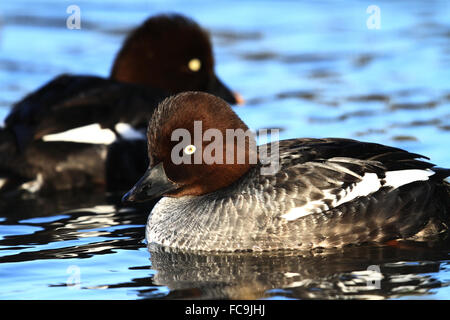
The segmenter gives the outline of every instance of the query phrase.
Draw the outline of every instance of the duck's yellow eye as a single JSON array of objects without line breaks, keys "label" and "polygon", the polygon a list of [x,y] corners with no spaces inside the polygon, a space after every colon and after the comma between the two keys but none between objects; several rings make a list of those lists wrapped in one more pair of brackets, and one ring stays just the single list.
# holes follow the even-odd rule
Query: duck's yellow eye
[{"label": "duck's yellow eye", "polygon": [[189,155],[193,154],[196,150],[196,147],[193,145],[189,145],[184,148],[184,153],[188,155]]},{"label": "duck's yellow eye", "polygon": [[191,59],[188,64],[188,67],[191,71],[196,72],[200,70],[201,66],[201,61],[199,59],[195,58],[193,59]]}]

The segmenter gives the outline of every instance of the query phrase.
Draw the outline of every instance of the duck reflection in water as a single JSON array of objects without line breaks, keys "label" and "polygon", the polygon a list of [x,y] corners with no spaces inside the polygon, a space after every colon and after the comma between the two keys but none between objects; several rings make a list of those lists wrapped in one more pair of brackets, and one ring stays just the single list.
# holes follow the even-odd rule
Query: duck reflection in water
[{"label": "duck reflection in water", "polygon": [[[385,246],[379,245],[347,247],[340,249],[317,250],[306,252],[293,251],[225,253],[198,253],[178,251],[150,244],[148,248],[151,255],[151,269],[157,271],[151,281],[153,285],[169,287],[170,293],[163,298],[175,299],[179,298],[200,299],[256,299],[278,297],[301,299],[342,299],[346,298],[367,299],[380,299],[397,298],[403,295],[417,295],[427,297],[431,289],[440,287],[444,284],[439,279],[426,274],[439,272],[443,260],[448,259],[445,252],[449,247],[448,240],[446,244],[440,243],[432,251],[428,246],[432,244],[405,243],[397,246]],[[149,292],[141,292],[145,297]]]}]

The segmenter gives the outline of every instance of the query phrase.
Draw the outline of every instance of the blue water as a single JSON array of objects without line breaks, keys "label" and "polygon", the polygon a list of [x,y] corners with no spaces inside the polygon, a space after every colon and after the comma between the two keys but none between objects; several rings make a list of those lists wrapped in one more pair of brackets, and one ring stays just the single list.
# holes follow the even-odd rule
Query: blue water
[{"label": "blue water", "polygon": [[[81,30],[66,29],[67,8],[73,1],[28,1],[0,2],[0,119],[4,118],[13,103],[55,76],[65,72],[107,76],[114,57],[128,31],[151,15],[164,12],[178,12],[192,17],[212,33],[218,75],[232,89],[240,92],[248,103],[234,109],[252,129],[281,128],[280,138],[305,137],[346,137],[392,145],[429,156],[432,162],[443,167],[450,167],[449,147],[450,133],[450,3],[446,1],[375,1],[380,10],[380,29],[369,29],[366,23],[370,16],[366,11],[371,2],[362,1],[170,1],[75,1],[81,10]],[[383,247],[371,246],[307,255],[188,255],[170,252],[150,252],[143,241],[147,211],[120,208],[109,195],[70,195],[42,199],[32,196],[15,203],[0,202],[0,299],[126,299],[149,298],[267,298],[332,299],[347,298],[370,299],[450,299],[449,244],[410,244],[404,247]],[[369,266],[377,266],[381,272],[368,271]]]}]

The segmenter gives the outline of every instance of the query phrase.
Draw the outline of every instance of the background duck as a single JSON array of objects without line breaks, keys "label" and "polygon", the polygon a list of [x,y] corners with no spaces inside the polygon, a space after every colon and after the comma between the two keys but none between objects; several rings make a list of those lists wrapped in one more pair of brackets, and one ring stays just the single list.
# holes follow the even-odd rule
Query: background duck
[{"label": "background duck", "polygon": [[[243,102],[239,95],[231,92],[219,79],[215,73],[213,51],[209,34],[190,18],[176,14],[164,14],[151,17],[128,35],[114,61],[109,79],[96,76],[60,75],[13,106],[0,135],[0,147],[3,151],[0,161],[3,183],[0,187],[4,192],[19,189],[26,182],[25,189],[34,190],[46,189],[56,190],[105,186],[109,189],[127,189],[137,176],[131,174],[134,168],[148,165],[141,156],[132,158],[136,152],[140,155],[146,150],[145,142],[123,140],[128,138],[135,140],[144,139],[144,133],[149,117],[158,102],[169,95],[188,90],[206,91],[222,97],[231,103]],[[125,166],[132,177],[117,176]],[[106,146],[116,141],[117,135],[122,141],[114,146]],[[110,155],[109,148],[116,150]]]}]

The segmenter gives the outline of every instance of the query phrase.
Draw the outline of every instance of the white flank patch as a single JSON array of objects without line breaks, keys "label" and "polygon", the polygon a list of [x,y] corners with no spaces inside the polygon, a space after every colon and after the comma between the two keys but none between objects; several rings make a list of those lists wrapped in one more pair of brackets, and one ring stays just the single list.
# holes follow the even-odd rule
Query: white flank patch
[{"label": "white flank patch", "polygon": [[0,189],[4,186],[7,181],[7,179],[5,178],[0,178]]},{"label": "white flank patch", "polygon": [[[336,196],[324,190],[324,196],[323,200],[317,200],[308,202],[306,205],[290,209],[287,213],[281,216],[283,218],[290,221],[315,213],[320,212],[322,207],[325,206],[329,209],[336,207],[342,204],[353,200],[358,197],[366,196],[379,190],[382,186],[381,181],[375,173],[366,173],[363,177],[361,181],[349,188],[341,191],[341,199],[336,201]],[[395,189],[401,186],[417,181],[426,181],[432,175],[436,173],[431,170],[410,169],[408,170],[389,171],[385,173],[385,182],[384,186],[389,186]],[[330,207],[326,206],[324,200],[333,200]]]},{"label": "white flank patch", "polygon": [[[102,129],[99,124],[93,124],[73,129],[60,133],[47,135],[43,137],[43,141],[65,141],[82,143],[103,144],[110,144],[116,141],[116,136],[114,132],[109,129]],[[123,138],[128,139],[145,139],[145,135],[142,133],[134,129],[129,125],[125,123],[118,123],[115,127],[117,131]]]}]

